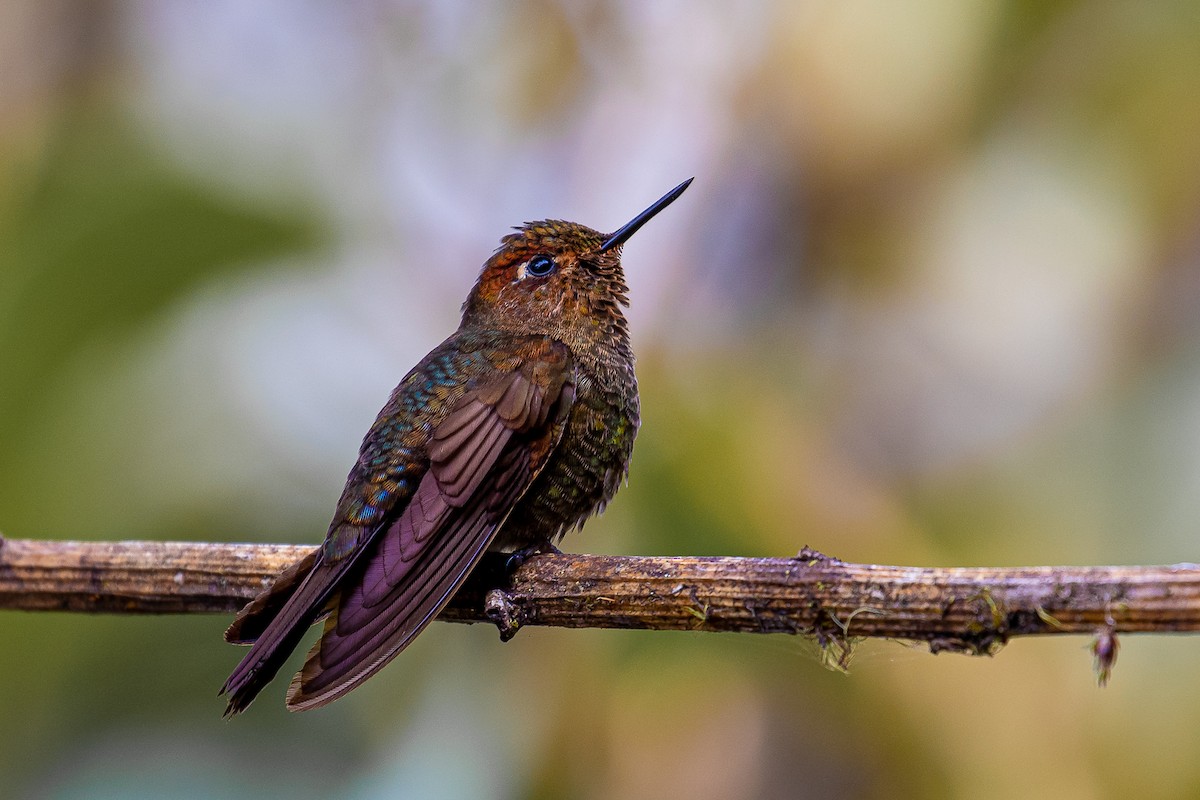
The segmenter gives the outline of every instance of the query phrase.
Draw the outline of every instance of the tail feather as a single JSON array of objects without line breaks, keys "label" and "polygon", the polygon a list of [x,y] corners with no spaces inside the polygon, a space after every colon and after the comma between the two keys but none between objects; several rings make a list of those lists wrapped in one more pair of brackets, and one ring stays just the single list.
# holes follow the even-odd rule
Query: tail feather
[{"label": "tail feather", "polygon": [[349,560],[331,565],[322,561],[316,551],[280,576],[278,591],[274,586],[253,601],[230,627],[226,637],[238,642],[253,641],[253,645],[226,681],[219,693],[229,698],[225,716],[235,715],[245,710],[257,695],[276,675],[303,637],[308,627],[329,611],[326,606],[337,582],[351,564]]},{"label": "tail feather", "polygon": [[252,645],[262,634],[271,621],[275,618],[315,566],[321,548],[317,548],[302,559],[289,566],[277,577],[271,585],[257,596],[240,611],[223,636],[227,642],[234,644]]}]

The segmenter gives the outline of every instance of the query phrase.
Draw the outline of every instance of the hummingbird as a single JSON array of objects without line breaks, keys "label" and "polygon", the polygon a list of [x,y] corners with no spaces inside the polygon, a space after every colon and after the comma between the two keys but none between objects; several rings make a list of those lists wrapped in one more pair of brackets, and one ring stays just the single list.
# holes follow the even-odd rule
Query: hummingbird
[{"label": "hummingbird", "polygon": [[287,708],[296,711],[319,707],[344,696],[395,658],[438,615],[487,550],[534,552],[555,550],[553,542],[604,509],[625,479],[640,421],[639,398],[627,320],[628,290],[621,263],[622,246],[644,224],[678,198],[691,183],[690,177],[611,235],[579,224],[557,220],[529,222],[503,237],[465,301],[458,330],[429,353],[400,382],[366,434],[322,545],[288,568],[239,613],[224,635],[228,642],[252,645],[220,690],[227,698],[226,717],[242,712],[277,673],[310,626],[323,619],[323,632],[287,691]]}]

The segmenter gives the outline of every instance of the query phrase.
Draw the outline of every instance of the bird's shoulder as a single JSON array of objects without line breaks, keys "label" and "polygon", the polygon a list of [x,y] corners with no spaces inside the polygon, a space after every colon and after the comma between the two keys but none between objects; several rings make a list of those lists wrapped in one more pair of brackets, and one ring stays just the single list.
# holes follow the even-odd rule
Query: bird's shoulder
[{"label": "bird's shoulder", "polygon": [[337,560],[353,552],[411,499],[430,465],[429,448],[438,428],[468,396],[498,402],[505,393],[496,389],[509,385],[517,375],[524,385],[558,389],[574,367],[570,348],[551,337],[496,331],[460,331],[434,348],[400,381],[364,438],[357,461],[350,472],[324,544],[324,557]]}]

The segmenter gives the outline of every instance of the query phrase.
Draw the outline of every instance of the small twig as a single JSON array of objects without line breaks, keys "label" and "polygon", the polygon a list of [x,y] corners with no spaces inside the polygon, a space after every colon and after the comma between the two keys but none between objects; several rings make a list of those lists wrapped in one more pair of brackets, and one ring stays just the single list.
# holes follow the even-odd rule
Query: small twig
[{"label": "small twig", "polygon": [[[510,633],[525,625],[773,633],[806,633],[837,646],[858,637],[886,637],[925,641],[933,649],[988,654],[1016,635],[1075,633],[1190,632],[1200,631],[1200,566],[977,568],[915,568],[844,563],[808,550],[791,559],[536,555],[506,578],[503,556],[489,556],[439,618],[459,622],[498,622]],[[309,547],[285,545],[134,542],[107,543],[0,539],[0,609],[125,613],[235,612],[281,569],[311,551]]]}]

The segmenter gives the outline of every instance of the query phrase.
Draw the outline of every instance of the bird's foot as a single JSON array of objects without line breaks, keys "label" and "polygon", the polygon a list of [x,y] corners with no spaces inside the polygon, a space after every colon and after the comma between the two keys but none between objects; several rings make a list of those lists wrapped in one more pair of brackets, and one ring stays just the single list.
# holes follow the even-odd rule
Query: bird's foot
[{"label": "bird's foot", "polygon": [[547,538],[512,552],[505,563],[506,570],[510,576],[534,555],[543,554],[561,555],[561,551]]},{"label": "bird's foot", "polygon": [[[487,592],[484,603],[485,614],[497,627],[500,633],[501,640],[506,642],[512,639],[526,620],[526,614],[513,599],[512,593],[500,588],[494,588]],[[510,584],[513,574],[533,556],[541,554],[561,554],[560,550],[547,538],[539,541],[510,553],[504,563],[505,583]]]}]

